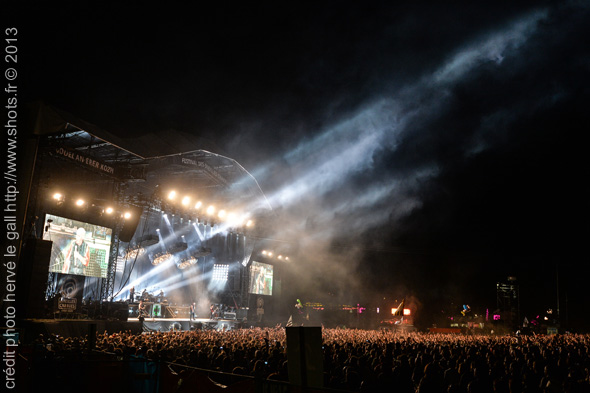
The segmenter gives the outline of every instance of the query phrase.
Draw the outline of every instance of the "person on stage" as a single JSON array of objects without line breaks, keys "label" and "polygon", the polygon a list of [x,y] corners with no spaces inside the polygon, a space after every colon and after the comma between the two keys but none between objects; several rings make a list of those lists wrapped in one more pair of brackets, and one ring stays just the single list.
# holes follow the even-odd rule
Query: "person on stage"
[{"label": "person on stage", "polygon": [[196,319],[196,304],[194,301],[190,306],[190,319],[191,321],[195,319]]},{"label": "person on stage", "polygon": [[71,241],[70,245],[67,247],[65,255],[64,264],[62,268],[62,273],[67,274],[83,275],[87,266],[88,266],[90,259],[89,248],[85,240],[86,230],[81,227],[77,229],[75,239]]},{"label": "person on stage", "polygon": [[135,290],[134,286],[132,286],[129,290],[129,300],[132,304],[134,302]]}]

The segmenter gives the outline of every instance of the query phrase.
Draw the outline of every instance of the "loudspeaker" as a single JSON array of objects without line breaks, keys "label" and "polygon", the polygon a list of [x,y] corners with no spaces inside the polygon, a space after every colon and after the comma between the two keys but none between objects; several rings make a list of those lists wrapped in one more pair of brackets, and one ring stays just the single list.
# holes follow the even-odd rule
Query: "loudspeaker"
[{"label": "loudspeaker", "polygon": [[123,226],[119,234],[119,239],[123,242],[129,243],[134,235],[136,231],[143,212],[143,208],[132,206],[125,210],[130,211],[131,215],[128,219],[124,219]]},{"label": "loudspeaker", "polygon": [[322,338],[321,327],[286,327],[287,340],[288,372],[290,383],[298,386],[322,388],[323,384],[323,361]]},{"label": "loudspeaker", "polygon": [[191,323],[191,330],[196,330],[198,331],[203,330],[203,326],[202,322]]},{"label": "loudspeaker", "polygon": [[120,321],[126,322],[128,321],[129,313],[128,309],[126,308],[124,309],[120,309],[115,312],[115,318]]},{"label": "loudspeaker", "polygon": [[16,295],[17,313],[19,318],[41,318],[45,317],[45,293],[47,288],[49,267],[53,242],[34,238],[28,238],[21,254],[17,269],[17,280]]}]

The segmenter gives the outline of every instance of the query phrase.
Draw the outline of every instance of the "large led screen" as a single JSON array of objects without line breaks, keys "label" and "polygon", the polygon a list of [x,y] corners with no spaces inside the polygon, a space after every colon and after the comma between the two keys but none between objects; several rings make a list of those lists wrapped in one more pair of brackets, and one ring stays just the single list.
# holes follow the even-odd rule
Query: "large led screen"
[{"label": "large led screen", "polygon": [[264,295],[272,295],[273,279],[273,265],[253,261],[250,267],[250,284],[249,293],[253,294]]},{"label": "large led screen", "polygon": [[53,215],[48,214],[45,221],[46,225],[43,237],[44,240],[53,241],[49,272],[106,278],[112,234],[112,229]]}]

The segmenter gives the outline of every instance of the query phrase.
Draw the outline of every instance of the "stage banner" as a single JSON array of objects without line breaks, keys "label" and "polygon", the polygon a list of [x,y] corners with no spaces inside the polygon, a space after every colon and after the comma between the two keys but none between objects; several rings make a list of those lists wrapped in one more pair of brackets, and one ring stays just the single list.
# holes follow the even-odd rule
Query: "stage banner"
[{"label": "stage banner", "polygon": [[55,147],[50,153],[51,156],[63,158],[71,162],[95,171],[115,177],[120,177],[121,173],[120,169],[100,161],[93,157],[88,156],[76,151],[63,147]]},{"label": "stage banner", "polygon": [[80,275],[58,274],[57,281],[57,291],[60,297],[58,304],[59,311],[62,311],[62,307],[69,310],[68,312],[78,312],[82,304],[83,294],[84,293],[85,277]]}]

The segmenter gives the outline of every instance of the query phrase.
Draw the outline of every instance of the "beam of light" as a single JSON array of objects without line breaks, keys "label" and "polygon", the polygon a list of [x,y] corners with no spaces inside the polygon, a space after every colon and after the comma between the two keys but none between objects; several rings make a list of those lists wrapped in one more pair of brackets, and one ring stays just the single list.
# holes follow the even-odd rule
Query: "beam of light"
[{"label": "beam of light", "polygon": [[201,242],[205,241],[205,238],[200,230],[198,225],[196,224],[198,223],[194,223],[193,226]]},{"label": "beam of light", "polygon": [[[481,65],[494,61],[501,68],[504,58],[519,56],[519,50],[535,32],[537,24],[548,14],[546,10],[531,12],[506,27],[462,47],[452,56],[431,73],[426,75],[387,98],[382,98],[367,105],[351,116],[327,128],[315,137],[303,140],[283,157],[298,177],[269,195],[268,200],[272,206],[290,207],[306,197],[318,197],[345,186],[350,178],[373,169],[373,157],[384,150],[396,152],[402,137],[421,130],[420,126],[438,117],[447,110],[452,87],[479,70]],[[390,188],[371,185],[349,197],[342,195],[339,203],[353,206],[361,201],[367,208],[372,202],[376,207],[383,201],[393,198],[402,200],[409,195],[410,187],[396,187]],[[437,164],[431,160],[398,172],[388,181],[416,183],[425,173],[435,177],[438,172]],[[365,220],[365,225],[376,225],[389,218],[390,211]],[[325,211],[322,207],[317,213],[319,221],[331,222]],[[420,204],[420,200],[413,199],[403,210],[407,213]],[[265,173],[265,166],[255,173]]]},{"label": "beam of light", "polygon": [[196,275],[188,278],[181,281],[177,281],[163,287],[163,291],[166,293],[182,288],[194,286],[196,284],[198,284],[206,280],[206,274],[204,275]]},{"label": "beam of light", "polygon": [[455,82],[461,79],[468,73],[481,64],[492,61],[500,65],[505,57],[520,48],[536,30],[536,25],[548,16],[548,12],[545,8],[541,10],[537,10],[514,22],[507,29],[495,32],[466,46],[459,51],[433,75],[433,81],[441,83],[450,83]]},{"label": "beam of light", "polygon": [[169,218],[167,214],[165,214],[162,216],[165,222],[167,228],[170,234],[176,236],[174,230],[173,226],[171,223]]}]

